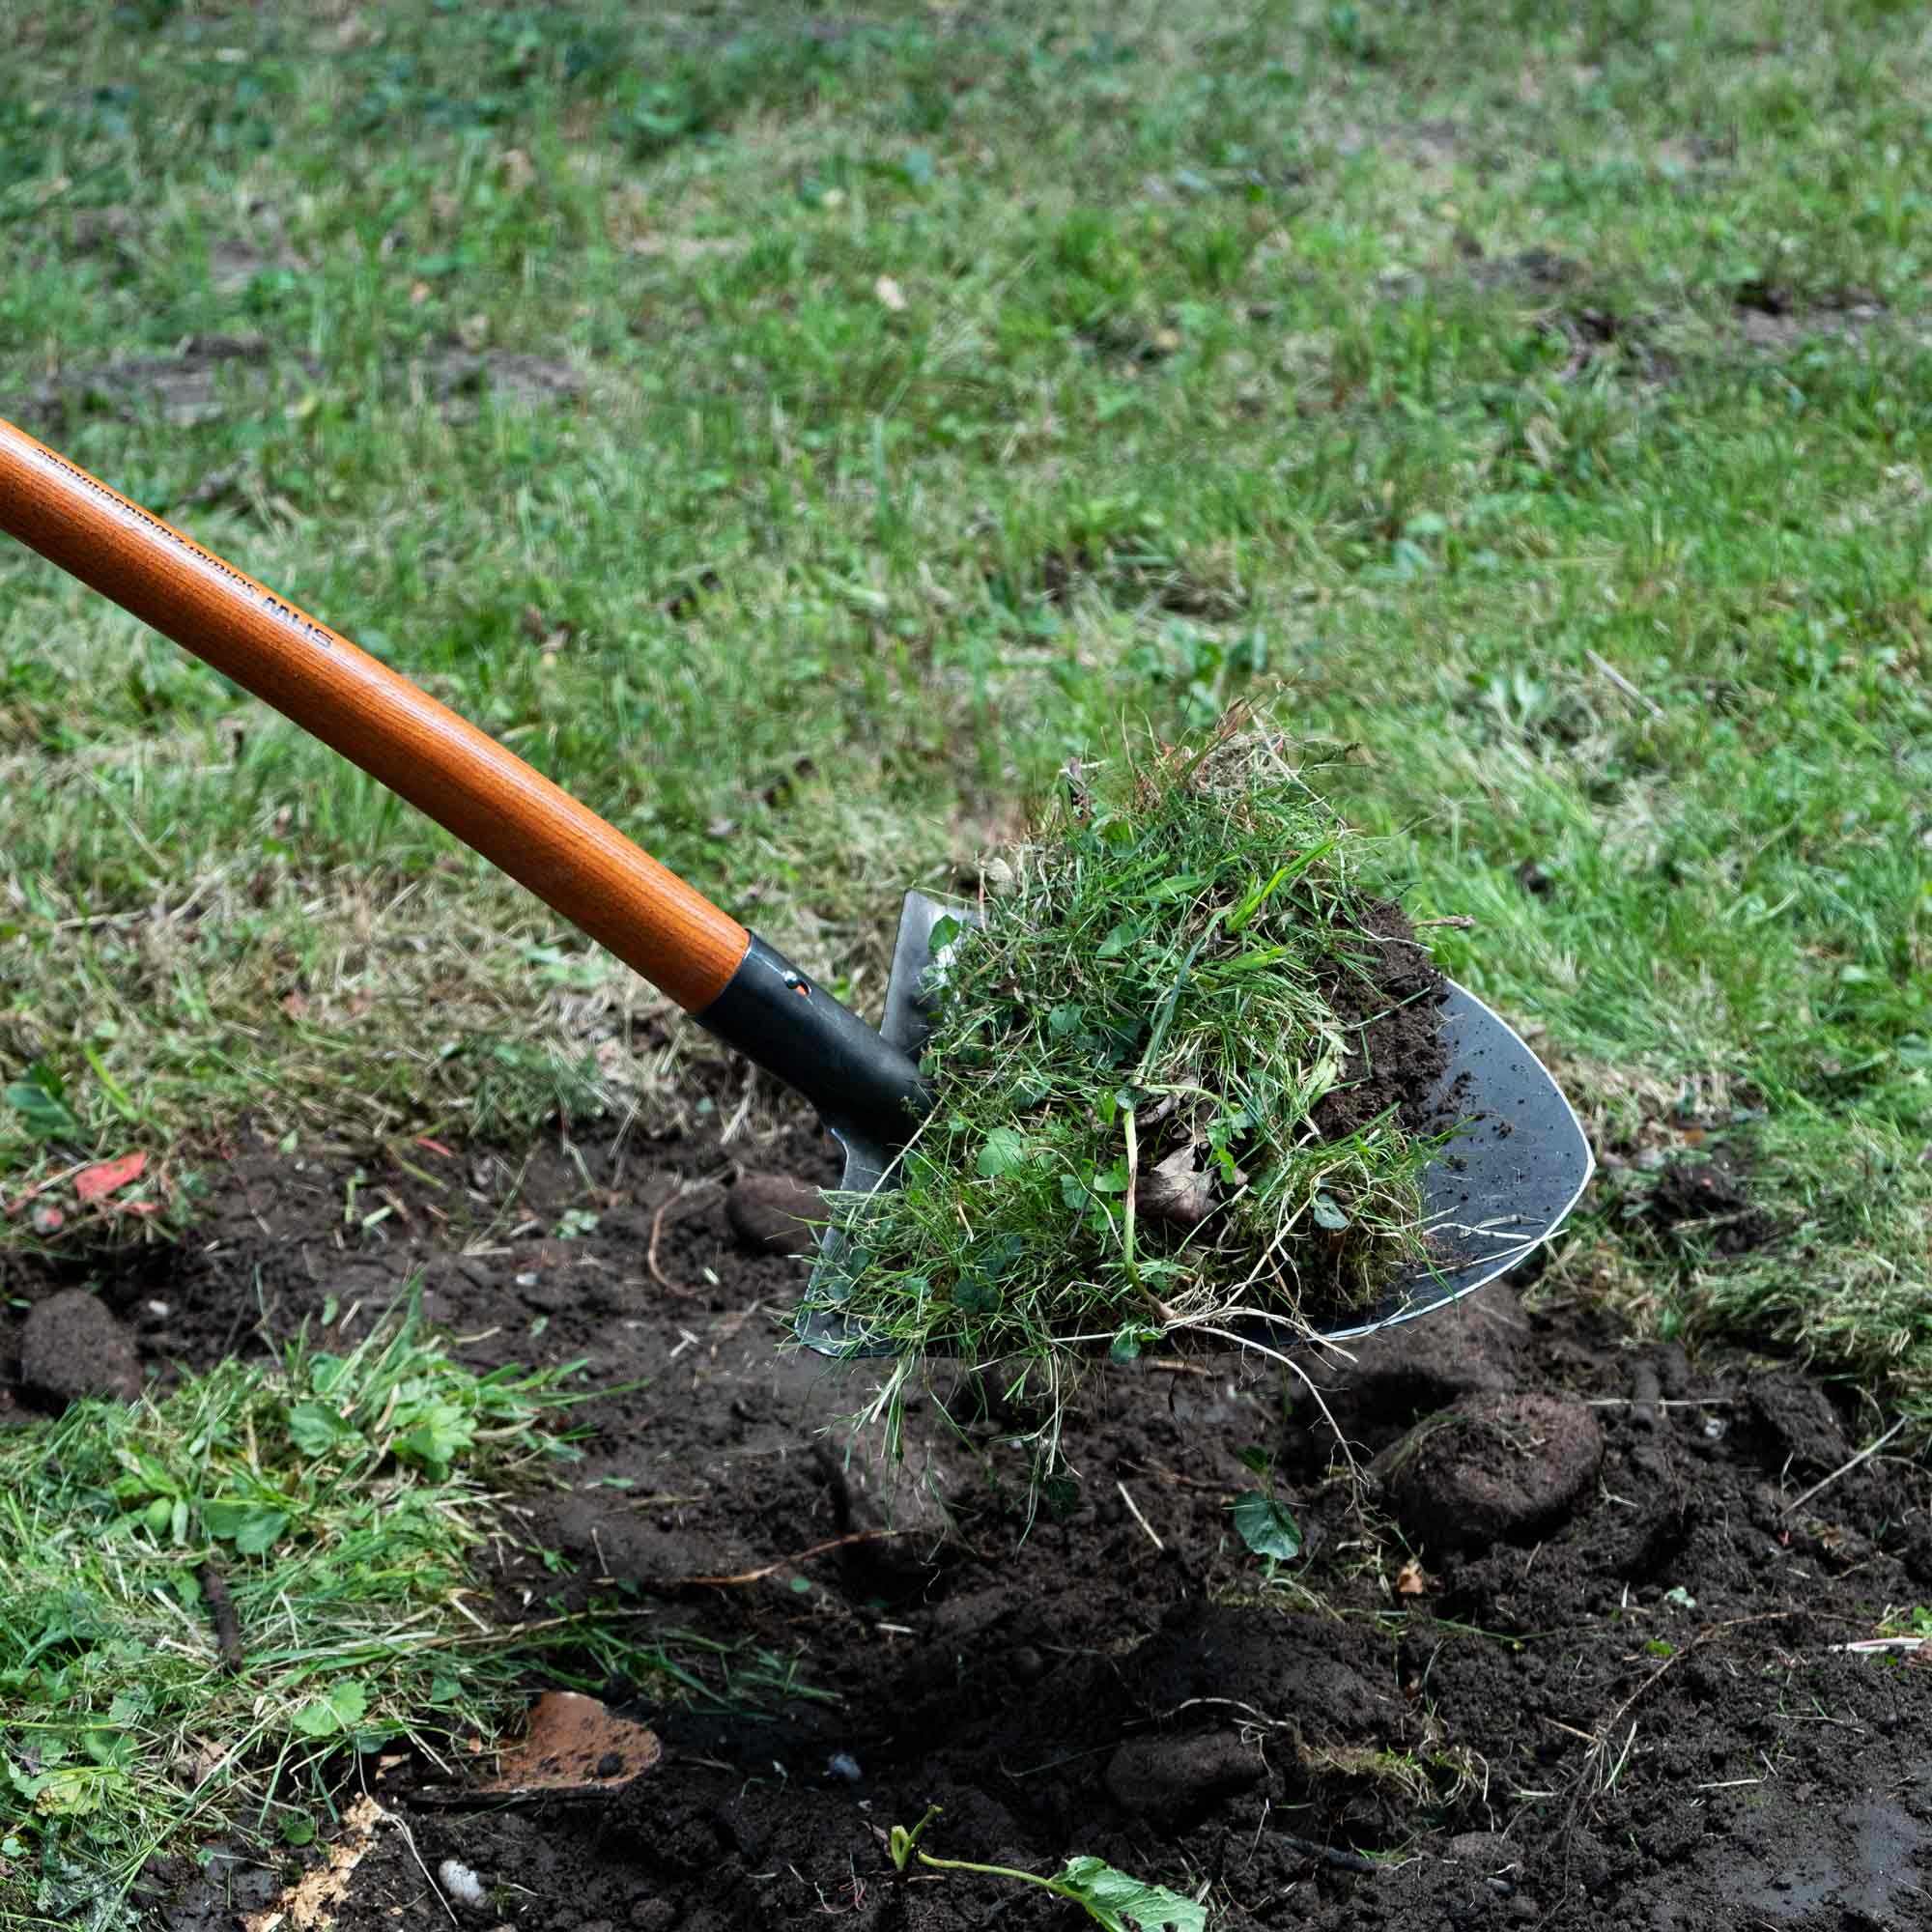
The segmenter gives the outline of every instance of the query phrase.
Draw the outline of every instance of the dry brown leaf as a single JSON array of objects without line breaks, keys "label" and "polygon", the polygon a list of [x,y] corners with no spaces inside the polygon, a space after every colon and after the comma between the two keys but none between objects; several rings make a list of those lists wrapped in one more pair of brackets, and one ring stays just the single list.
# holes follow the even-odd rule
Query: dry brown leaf
[{"label": "dry brown leaf", "polygon": [[1189,1143],[1167,1156],[1139,1179],[1136,1192],[1138,1209],[1144,1216],[1192,1228],[1211,1212],[1216,1200],[1210,1174],[1195,1170],[1195,1148]]}]

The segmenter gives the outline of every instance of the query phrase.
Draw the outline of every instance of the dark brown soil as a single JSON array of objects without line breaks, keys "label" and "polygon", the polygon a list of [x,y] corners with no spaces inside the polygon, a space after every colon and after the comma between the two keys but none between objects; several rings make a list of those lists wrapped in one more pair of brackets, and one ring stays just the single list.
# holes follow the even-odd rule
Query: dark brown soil
[{"label": "dark brown soil", "polygon": [[1446,1123],[1437,1118],[1437,1089],[1449,1058],[1440,1035],[1440,1007],[1445,980],[1399,903],[1370,899],[1361,909],[1361,940],[1351,940],[1342,962],[1321,983],[1321,994],[1350,1037],[1351,1046],[1339,1086],[1315,1106],[1311,1117],[1325,1140],[1344,1140],[1395,1108],[1406,1130],[1420,1135],[1440,1131]]},{"label": "dark brown soil", "polygon": [[[931,1402],[909,1416],[907,1477],[895,1495],[828,1425],[872,1385],[868,1371],[774,1349],[797,1264],[740,1247],[719,1184],[735,1162],[826,1179],[826,1145],[803,1129],[754,1149],[672,1141],[500,1154],[237,1149],[182,1247],[65,1268],[9,1260],[8,1296],[30,1304],[90,1274],[156,1376],[284,1335],[333,1297],[354,1332],[417,1273],[430,1309],[476,1362],[589,1357],[597,1378],[647,1384],[587,1411],[603,1430],[567,1491],[528,1498],[530,1530],[574,1567],[565,1577],[512,1556],[497,1581],[499,1616],[614,1588],[676,1629],[797,1656],[799,1681],[826,1694],[734,1718],[608,1694],[663,1735],[663,1764],[611,1796],[469,1808],[431,1803],[411,1764],[361,1768],[391,1816],[352,1882],[340,1932],[451,1923],[425,1875],[455,1857],[491,1888],[491,1908],[458,1922],[553,1932],[819,1925],[1010,1932],[1084,1924],[1071,1908],[995,1877],[893,1874],[882,1834],[942,1804],[926,1843],[939,1856],[1044,1869],[1081,1853],[1211,1897],[1219,1924],[1370,1928],[1905,1928],[1932,1923],[1932,1671],[1912,1653],[1851,1653],[1889,1609],[1932,1601],[1926,1472],[1880,1455],[1793,1504],[1870,1432],[1818,1383],[1635,1342],[1585,1308],[1524,1309],[1499,1286],[1314,1372],[1363,1465],[1458,1399],[1513,1400],[1519,1445],[1530,1396],[1592,1417],[1603,1446],[1595,1477],[1502,1541],[1474,1521],[1411,1547],[1333,1467],[1333,1435],[1306,1396],[1235,1358],[1140,1364],[1094,1389],[1066,1444],[1081,1485],[1068,1509],[1025,1527],[1022,1469],[993,1441],[962,1442]],[[1309,1548],[1272,1581],[1231,1530],[1228,1501],[1254,1482],[1240,1452],[1269,1450]],[[191,1885],[150,1910],[155,1927],[232,1932],[233,1912]],[[343,1219],[346,1182],[359,1165],[358,1200],[394,1204],[367,1233]],[[15,1398],[20,1316],[0,1314],[0,1362]],[[892,1521],[907,1533],[800,1554]],[[273,1893],[243,1870],[234,1896]]]},{"label": "dark brown soil", "polygon": [[1685,1154],[1668,1161],[1656,1175],[1645,1208],[1653,1227],[1678,1245],[1699,1246],[1725,1257],[1747,1253],[1765,1245],[1778,1234],[1776,1218],[1751,1202],[1747,1171],[1738,1153],[1722,1148],[1705,1155]]}]

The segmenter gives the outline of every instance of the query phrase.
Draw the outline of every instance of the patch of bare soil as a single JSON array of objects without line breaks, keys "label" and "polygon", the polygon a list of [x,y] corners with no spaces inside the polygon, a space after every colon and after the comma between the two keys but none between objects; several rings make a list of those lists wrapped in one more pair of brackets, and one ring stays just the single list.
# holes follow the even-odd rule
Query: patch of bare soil
[{"label": "patch of bare soil", "polygon": [[[277,385],[277,358],[262,338],[211,334],[190,337],[170,355],[130,357],[67,369],[33,385],[25,396],[20,419],[28,429],[57,433],[79,416],[103,412],[130,420],[152,413],[174,426],[190,426],[230,412],[257,412]],[[283,357],[295,374],[312,380],[316,372],[311,358]]]},{"label": "patch of bare soil", "polygon": [[[784,1926],[1068,1928],[1073,1909],[992,1876],[893,1873],[882,1833],[939,1803],[936,1855],[1044,1870],[1078,1853],[1212,1895],[1220,1923],[1376,1932],[1392,1927],[1739,1928],[1829,1932],[1923,1926],[1932,1878],[1932,1670],[1915,1651],[1859,1652],[1888,1607],[1932,1601],[1926,1472],[1884,1455],[1843,1469],[1868,1427],[1818,1382],[1635,1342],[1583,1308],[1529,1313],[1501,1286],[1311,1369],[1360,1463],[1381,1469],[1383,1504],[1358,1511],[1316,1406],[1234,1357],[1144,1363],[1111,1376],[1073,1425],[1078,1498],[1027,1527],[1019,1466],[980,1424],[957,1433],[934,1402],[910,1416],[907,1476],[895,1494],[826,1428],[870,1386],[867,1370],[776,1349],[800,1264],[745,1244],[726,1209],[736,1148],[634,1138],[618,1149],[307,1153],[238,1146],[181,1247],[65,1268],[9,1260],[0,1360],[17,1401],[20,1310],[90,1276],[156,1376],[280,1338],[333,1300],[351,1336],[418,1275],[429,1310],[475,1363],[588,1358],[597,1380],[645,1384],[585,1412],[602,1429],[569,1489],[526,1498],[530,1534],[568,1560],[568,1576],[506,1553],[494,1614],[510,1621],[598,1592],[627,1595],[671,1629],[801,1654],[800,1679],[825,1692],[746,1718],[661,1705],[623,1684],[605,1694],[664,1740],[660,1765],[610,1795],[451,1805],[412,1764],[360,1768],[384,1811],[337,1909],[341,1932],[450,1923],[430,1876],[452,1858],[480,1876],[488,1910],[452,1909],[458,1923],[556,1932]],[[1309,1547],[1272,1584],[1230,1526],[1251,1445],[1271,1453]],[[153,1926],[230,1932],[234,1915],[199,1882],[148,1894]],[[758,1165],[826,1180],[827,1144],[804,1128],[759,1151]],[[293,1853],[230,1896],[274,1895]]]},{"label": "patch of bare soil", "polygon": [[[130,421],[153,413],[171,425],[189,426],[229,414],[259,413],[286,384],[314,385],[325,373],[313,357],[275,350],[262,337],[213,334],[191,337],[169,355],[138,356],[63,370],[29,386],[17,412],[24,426],[42,435],[59,435],[88,413],[106,412]],[[529,409],[574,401],[584,387],[582,376],[568,362],[525,352],[447,348],[397,366],[390,379],[402,392],[426,397],[452,420],[474,415],[486,395],[497,408]],[[217,252],[216,270],[257,259],[239,243],[227,257]]]},{"label": "patch of bare soil", "polygon": [[1779,1231],[1776,1215],[1753,1203],[1744,1157],[1733,1148],[1719,1146],[1706,1155],[1681,1154],[1666,1160],[1655,1175],[1644,1211],[1658,1235],[1676,1244],[1707,1247],[1719,1255],[1735,1256],[1752,1252],[1776,1238]]},{"label": "patch of bare soil", "polygon": [[1890,322],[1889,310],[1874,296],[1856,290],[1840,291],[1820,298],[1805,299],[1782,284],[1753,278],[1738,285],[1732,296],[1743,340],[1753,349],[1787,352],[1803,340],[1814,338],[1860,340]]},{"label": "patch of bare soil", "polygon": [[411,367],[412,380],[421,380],[445,414],[459,416],[473,412],[486,393],[497,407],[531,408],[574,400],[582,391],[582,379],[567,362],[524,352],[444,350]]},{"label": "patch of bare soil", "polygon": [[[1402,277],[1384,285],[1388,292],[1406,297],[1460,282],[1483,291],[1515,294],[1537,312],[1537,326],[1563,349],[1564,361],[1558,375],[1566,382],[1605,369],[1645,386],[1668,385],[1696,368],[1713,366],[1711,349],[1685,309],[1624,308],[1602,290],[1585,265],[1538,245],[1511,253],[1489,255],[1467,232],[1458,235],[1453,265],[1430,274]],[[1858,343],[1891,331],[1904,340],[1923,333],[1922,320],[1900,316],[1868,292],[1847,289],[1808,297],[1774,280],[1750,279],[1729,290],[1729,313],[1717,322],[1720,345],[1738,359],[1786,355],[1806,341]]]}]

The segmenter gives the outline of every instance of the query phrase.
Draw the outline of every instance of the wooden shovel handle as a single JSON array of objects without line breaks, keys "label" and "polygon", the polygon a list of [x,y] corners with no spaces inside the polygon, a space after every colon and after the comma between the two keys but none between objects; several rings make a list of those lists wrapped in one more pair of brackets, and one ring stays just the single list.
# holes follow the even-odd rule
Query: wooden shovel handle
[{"label": "wooden shovel handle", "polygon": [[229,676],[413,804],[690,1010],[700,1013],[729,982],[751,942],[745,928],[563,790],[453,712],[309,615],[4,420],[0,420],[0,527]]}]

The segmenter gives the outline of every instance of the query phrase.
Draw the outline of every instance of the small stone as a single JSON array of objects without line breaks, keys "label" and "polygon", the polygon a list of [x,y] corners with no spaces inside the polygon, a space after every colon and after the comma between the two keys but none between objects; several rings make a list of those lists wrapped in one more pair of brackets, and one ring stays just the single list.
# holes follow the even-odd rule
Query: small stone
[{"label": "small stone", "polygon": [[817,1241],[815,1224],[824,1222],[828,1212],[821,1193],[787,1176],[773,1174],[746,1174],[726,1195],[726,1216],[743,1245],[756,1251],[784,1257],[809,1253]]},{"label": "small stone", "polygon": [[1009,1665],[1016,1681],[1024,1686],[1032,1686],[1045,1673],[1046,1663],[1040,1652],[1032,1646],[1024,1644],[1011,1652],[1009,1658]]},{"label": "small stone", "polygon": [[1221,1797],[1253,1784],[1265,1776],[1266,1767],[1260,1753],[1231,1731],[1147,1737],[1122,1742],[1110,1759],[1103,1778],[1109,1793],[1123,1809],[1161,1824],[1183,1824],[1203,1814]]},{"label": "small stone", "polygon": [[639,1932],[668,1932],[678,1917],[677,1907],[670,1901],[663,1898],[641,1898],[635,1901],[630,1908],[629,1924]]},{"label": "small stone", "polygon": [[21,1381],[42,1400],[63,1406],[86,1395],[109,1396],[128,1403],[140,1395],[142,1379],[134,1339],[97,1297],[81,1288],[64,1291],[38,1304],[27,1317],[21,1335]]},{"label": "small stone", "polygon": [[848,1752],[839,1751],[832,1753],[826,1764],[826,1772],[829,1776],[848,1783],[857,1783],[863,1780],[863,1771],[857,1759]]}]

